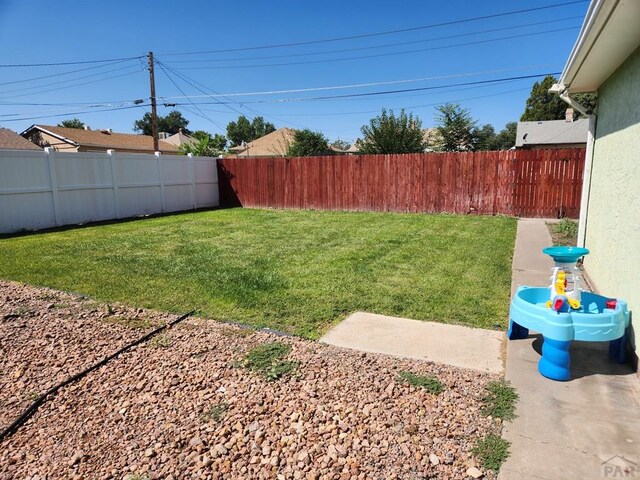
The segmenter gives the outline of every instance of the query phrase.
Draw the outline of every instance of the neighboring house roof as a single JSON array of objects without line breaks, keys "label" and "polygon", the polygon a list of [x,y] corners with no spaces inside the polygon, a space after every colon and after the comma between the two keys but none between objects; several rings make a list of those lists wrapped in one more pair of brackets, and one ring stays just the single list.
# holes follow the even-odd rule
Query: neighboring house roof
[{"label": "neighboring house roof", "polygon": [[347,153],[355,154],[359,153],[360,147],[360,141],[358,140],[357,140],[351,144],[351,146],[344,152]]},{"label": "neighboring house roof", "polygon": [[285,156],[289,146],[294,141],[295,129],[287,128],[280,128],[243,146],[236,146],[229,149],[236,153],[238,157],[274,156]]},{"label": "neighboring house roof", "polygon": [[559,82],[569,93],[592,92],[597,90],[638,47],[640,43],[640,29],[638,23],[640,16],[640,1],[634,0],[591,0],[581,31],[565,66]]},{"label": "neighboring house roof", "polygon": [[516,147],[521,147],[529,145],[544,145],[575,144],[586,143],[587,139],[588,123],[588,119],[580,119],[572,122],[564,120],[543,121],[533,122],[518,122],[517,126],[516,141]]},{"label": "neighboring house roof", "polygon": [[184,134],[181,130],[179,132],[164,139],[161,141],[169,143],[178,147],[184,144],[192,143],[197,140],[191,136]]},{"label": "neighboring house roof", "polygon": [[30,150],[42,150],[42,148],[23,137],[11,130],[4,128],[0,128],[0,149]]},{"label": "neighboring house roof", "polygon": [[[110,130],[90,130],[41,125],[33,125],[20,134],[23,136],[30,134],[34,130],[38,130],[58,138],[63,142],[77,146],[110,149],[153,151],[153,140],[152,136],[111,132]],[[177,152],[177,147],[171,143],[167,143],[163,140],[159,140],[159,148],[161,152]]]}]

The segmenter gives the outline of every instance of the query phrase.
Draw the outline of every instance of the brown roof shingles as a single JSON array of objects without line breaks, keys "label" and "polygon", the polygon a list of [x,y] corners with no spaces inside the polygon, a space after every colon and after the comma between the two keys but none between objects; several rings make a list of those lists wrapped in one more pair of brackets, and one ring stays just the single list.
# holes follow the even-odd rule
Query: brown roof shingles
[{"label": "brown roof shingles", "polygon": [[4,128],[0,128],[0,149],[32,150],[42,150],[42,148],[16,133],[11,130]]},{"label": "brown roof shingles", "polygon": [[[153,140],[152,136],[111,132],[104,130],[90,130],[78,129],[54,126],[36,125],[36,127],[56,135],[70,140],[82,146],[89,147],[95,147],[113,149],[153,151]],[[159,147],[160,151],[171,152],[177,152],[178,148],[170,143],[159,140]]]}]

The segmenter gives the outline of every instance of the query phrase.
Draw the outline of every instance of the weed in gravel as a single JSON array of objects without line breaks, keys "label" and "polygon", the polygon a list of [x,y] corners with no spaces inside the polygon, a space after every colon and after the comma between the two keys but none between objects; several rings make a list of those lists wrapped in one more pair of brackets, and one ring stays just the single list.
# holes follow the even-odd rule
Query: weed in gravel
[{"label": "weed in gravel", "polygon": [[220,334],[227,337],[244,338],[251,335],[256,332],[251,329],[247,328],[235,327],[225,327],[219,331]]},{"label": "weed in gravel", "polygon": [[547,224],[551,234],[554,245],[576,245],[578,229],[578,224],[576,221],[565,218],[556,223],[549,223]]},{"label": "weed in gravel", "polygon": [[297,362],[283,360],[291,350],[291,346],[278,342],[272,342],[259,345],[251,350],[245,357],[244,366],[259,373],[268,381],[274,381],[294,371],[298,366]]},{"label": "weed in gravel", "polygon": [[515,418],[515,405],[518,399],[518,395],[514,388],[506,380],[490,381],[486,387],[487,394],[483,399],[483,403],[482,414],[488,416],[505,420],[511,420]]},{"label": "weed in gravel", "polygon": [[101,319],[102,322],[109,324],[115,324],[123,326],[127,328],[134,329],[145,329],[151,327],[152,325],[151,321],[145,318],[113,317],[106,317]]},{"label": "weed in gravel", "polygon": [[156,348],[169,348],[170,346],[170,338],[168,334],[166,333],[161,333],[157,335],[150,341],[150,345]]},{"label": "weed in gravel", "polygon": [[30,316],[32,312],[30,311],[28,307],[24,306],[20,306],[9,313],[4,315],[4,319],[8,319],[17,318],[25,316]]},{"label": "weed in gravel", "polygon": [[203,419],[207,420],[212,419],[219,423],[226,414],[228,410],[229,406],[226,402],[216,404],[212,406],[202,414]]},{"label": "weed in gravel", "polygon": [[425,376],[417,375],[411,372],[407,371],[401,371],[398,375],[399,379],[404,381],[415,387],[420,387],[424,388],[427,392],[432,394],[437,395],[442,392],[443,388],[442,384],[435,376],[431,375]]},{"label": "weed in gravel", "polygon": [[472,450],[472,454],[476,456],[480,461],[483,467],[497,472],[502,464],[509,457],[509,442],[499,436],[491,433],[490,435],[478,440],[475,447]]},{"label": "weed in gravel", "polygon": [[124,480],[149,480],[149,478],[147,475],[143,474],[132,474],[128,476],[123,477],[126,479]]}]

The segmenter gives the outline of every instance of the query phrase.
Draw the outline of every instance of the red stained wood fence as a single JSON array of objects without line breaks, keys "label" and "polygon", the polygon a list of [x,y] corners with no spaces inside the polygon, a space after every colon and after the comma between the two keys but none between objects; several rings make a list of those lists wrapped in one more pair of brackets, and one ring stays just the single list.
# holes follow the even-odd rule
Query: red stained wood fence
[{"label": "red stained wood fence", "polygon": [[553,149],[387,155],[369,155],[274,158],[227,158],[218,160],[220,204],[227,207],[237,206],[263,208],[414,212],[441,212],[494,215],[501,214],[528,217],[578,217],[582,183],[585,149]]}]

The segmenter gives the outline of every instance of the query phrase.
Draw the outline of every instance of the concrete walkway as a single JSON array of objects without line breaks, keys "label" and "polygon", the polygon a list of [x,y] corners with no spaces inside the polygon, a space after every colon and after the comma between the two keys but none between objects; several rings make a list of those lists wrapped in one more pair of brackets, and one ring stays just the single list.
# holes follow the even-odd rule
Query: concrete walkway
[{"label": "concrete walkway", "polygon": [[[499,480],[541,479],[545,480],[619,478],[623,477],[640,478],[640,380],[628,365],[613,364],[609,361],[606,350],[607,345],[600,343],[575,342],[571,349],[572,363],[572,381],[556,382],[544,378],[537,371],[537,363],[540,357],[541,337],[533,332],[527,340],[509,341],[507,347],[506,377],[516,388],[520,397],[516,412],[518,416],[514,421],[505,425],[503,435],[511,444],[511,455],[500,470]],[[540,252],[543,247],[551,245],[551,239],[544,220],[538,219],[519,219],[513,263],[513,293],[518,285],[542,286],[548,283],[552,261]],[[627,467],[632,475],[621,475],[623,465]]]},{"label": "concrete walkway", "polygon": [[361,312],[356,312],[335,327],[322,337],[319,341],[337,346],[364,351],[422,360],[427,360],[459,367],[501,374],[503,370],[502,347],[504,336],[502,332],[400,318]]}]

